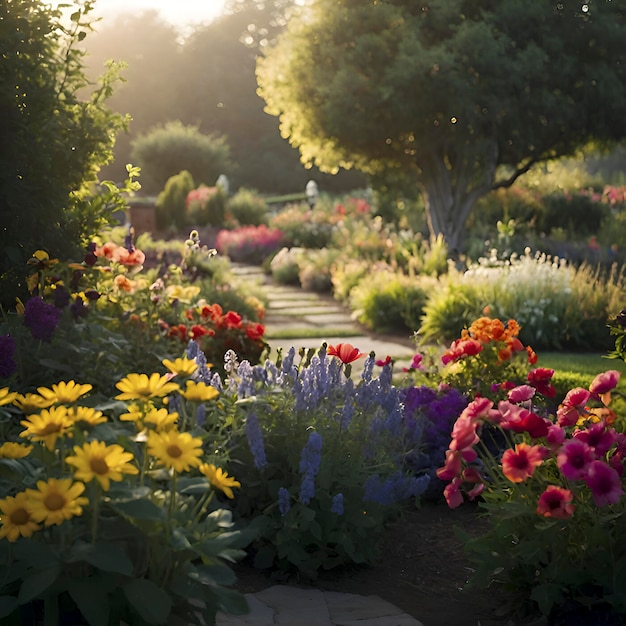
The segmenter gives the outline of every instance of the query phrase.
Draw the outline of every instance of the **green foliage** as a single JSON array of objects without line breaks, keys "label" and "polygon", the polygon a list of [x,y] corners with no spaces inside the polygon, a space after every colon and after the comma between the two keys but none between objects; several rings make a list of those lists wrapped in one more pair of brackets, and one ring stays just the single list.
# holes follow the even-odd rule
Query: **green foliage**
[{"label": "green foliage", "polygon": [[237,225],[250,225],[257,226],[268,223],[269,215],[269,207],[263,198],[254,190],[245,188],[240,188],[228,201],[227,206],[227,210],[230,215]]},{"label": "green foliage", "polygon": [[625,280],[616,267],[609,273],[583,265],[575,268],[564,261],[538,254],[533,256],[528,250],[523,256],[500,261],[495,256],[481,259],[464,272],[452,271],[441,280],[441,288],[432,293],[424,308],[424,316],[419,334],[426,340],[452,340],[462,328],[486,311],[502,319],[516,318],[522,328],[520,338],[526,343],[531,343],[535,349],[556,349],[564,347],[575,350],[608,349],[609,335],[606,325],[608,318],[619,310]]},{"label": "green foliage", "polygon": [[212,186],[221,174],[229,175],[233,167],[230,158],[230,149],[224,136],[202,134],[196,126],[187,126],[178,121],[159,125],[137,138],[133,143],[132,157],[142,169],[144,187],[147,193],[156,193],[163,189],[169,178],[182,171],[188,171],[196,182]]},{"label": "green foliage", "polygon": [[331,244],[333,230],[333,226],[337,219],[330,216],[328,210],[322,210],[322,207],[317,207],[313,210],[305,203],[289,205],[270,219],[270,226],[283,232],[287,244],[291,247],[322,248]]},{"label": "green foliage", "polygon": [[428,289],[424,283],[400,274],[387,270],[383,266],[378,266],[356,285],[350,292],[351,306],[358,320],[369,328],[378,332],[397,332],[403,328],[411,332],[418,327],[428,296]]},{"label": "green foliage", "polygon": [[[438,0],[429,3],[427,13],[410,0],[357,4],[322,0],[309,6],[289,22],[285,33],[258,64],[259,91],[270,113],[279,117],[282,135],[300,150],[303,161],[331,172],[349,166],[376,176],[393,175],[410,179],[423,191],[430,235],[443,234],[451,250],[460,251],[466,221],[475,200],[498,186],[506,186],[523,174],[534,163],[571,153],[594,138],[601,142],[620,141],[626,134],[624,67],[614,61],[621,53],[625,15],[623,7],[609,1],[585,6],[547,3],[530,12],[524,0],[478,1],[469,6],[461,0]],[[345,93],[355,94],[347,104]]]},{"label": "green foliage", "polygon": [[602,226],[603,222],[609,218],[611,213],[609,206],[600,202],[600,194],[586,193],[579,192],[571,194],[556,193],[544,196],[543,200],[545,209],[541,218],[538,222],[538,229],[549,235],[553,229],[560,228],[564,229],[570,237],[582,238],[595,235]]},{"label": "green foliage", "polygon": [[300,260],[305,253],[305,248],[293,248],[282,247],[274,256],[271,260],[269,266],[272,277],[280,284],[293,285],[300,285],[300,280],[299,276],[300,270]]},{"label": "green foliage", "polygon": [[341,250],[330,248],[324,248],[316,251],[307,250],[299,259],[299,280],[300,284],[304,289],[317,292],[330,292],[332,289],[332,284],[331,271],[334,263],[341,255]]},{"label": "green foliage", "polygon": [[189,171],[183,170],[169,178],[165,184],[165,188],[158,196],[155,204],[156,214],[156,226],[161,231],[172,228],[178,231],[188,226],[187,212],[187,198],[189,193],[196,188],[192,175]]},{"label": "green foliage", "polygon": [[202,227],[207,225],[220,227],[224,225],[228,198],[226,191],[221,186],[211,187],[201,186],[201,187],[189,193],[186,200],[186,218],[188,226]]},{"label": "green foliage", "polygon": [[29,0],[18,0],[0,7],[0,38],[12,52],[3,59],[3,70],[0,76],[0,134],[3,138],[0,153],[0,265],[1,305],[12,306],[17,295],[25,297],[25,263],[37,248],[53,248],[61,258],[70,258],[105,223],[111,220],[114,202],[98,200],[94,191],[99,168],[110,159],[115,136],[126,124],[125,118],[110,111],[106,105],[117,79],[117,66],[111,65],[100,79],[89,85],[84,72],[84,51],[81,43],[92,29],[91,11],[94,2],[76,1],[69,5],[74,9],[70,24],[62,18],[60,9]]}]

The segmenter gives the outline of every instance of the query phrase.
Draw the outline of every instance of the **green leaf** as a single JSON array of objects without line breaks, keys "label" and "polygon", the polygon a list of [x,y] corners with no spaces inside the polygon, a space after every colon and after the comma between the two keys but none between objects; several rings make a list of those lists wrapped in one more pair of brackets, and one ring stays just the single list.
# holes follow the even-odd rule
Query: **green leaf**
[{"label": "green leaf", "polygon": [[144,579],[133,579],[123,586],[122,588],[128,600],[134,609],[139,613],[140,617],[149,623],[154,624],[161,624],[166,623],[172,607],[172,601],[169,595],[163,590],[150,580]]},{"label": "green leaf", "polygon": [[178,479],[177,491],[181,494],[189,495],[204,494],[211,488],[211,484],[206,478],[202,477],[185,478],[187,477]]},{"label": "green leaf", "polygon": [[59,560],[48,545],[36,541],[22,540],[15,543],[13,549],[13,555],[16,560],[25,562],[31,567],[39,570],[59,565]]},{"label": "green leaf", "polygon": [[232,569],[218,561],[213,562],[215,563],[195,566],[194,570],[189,572],[188,575],[191,579],[199,582],[205,585],[233,585],[236,581],[236,576]]},{"label": "green leaf", "polygon": [[159,507],[151,501],[147,499],[137,499],[123,502],[119,501],[109,503],[112,508],[128,518],[137,520],[156,521],[165,521],[165,512]]},{"label": "green leaf", "polygon": [[234,590],[226,589],[213,589],[218,599],[220,607],[225,613],[236,615],[244,615],[250,612],[250,608],[244,595]]},{"label": "green leaf", "polygon": [[62,571],[61,567],[58,565],[37,572],[23,580],[18,596],[18,600],[19,604],[24,604],[32,600],[37,597],[49,588],[57,579]]},{"label": "green leaf", "polygon": [[128,556],[120,546],[116,544],[105,542],[97,542],[96,544],[78,543],[73,546],[71,553],[74,561],[84,561],[101,570],[117,573],[128,576],[132,576],[133,566]]},{"label": "green leaf", "polygon": [[69,593],[83,616],[91,626],[107,626],[109,618],[109,602],[108,595],[98,579],[93,578],[91,579],[73,579],[69,581],[68,586]]},{"label": "green leaf", "polygon": [[277,555],[276,549],[273,547],[268,545],[260,548],[256,554],[254,560],[254,567],[260,569],[266,569],[272,566]]},{"label": "green leaf", "polygon": [[4,595],[0,597],[0,618],[3,618],[9,615],[15,611],[19,605],[17,597]]}]

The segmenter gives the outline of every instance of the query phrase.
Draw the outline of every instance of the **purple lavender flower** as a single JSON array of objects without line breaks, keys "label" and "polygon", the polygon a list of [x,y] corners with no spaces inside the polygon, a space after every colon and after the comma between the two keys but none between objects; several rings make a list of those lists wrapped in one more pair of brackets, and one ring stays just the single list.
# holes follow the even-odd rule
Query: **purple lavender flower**
[{"label": "purple lavender flower", "polygon": [[14,357],[16,347],[14,338],[8,334],[6,335],[0,336],[0,377],[5,378],[9,378],[15,371],[17,367]]},{"label": "purple lavender flower", "polygon": [[302,451],[299,469],[300,473],[309,473],[315,476],[319,471],[321,462],[322,438],[320,434],[314,431],[310,433],[308,440]]},{"label": "purple lavender flower", "polygon": [[254,464],[257,469],[262,469],[267,465],[267,461],[263,438],[263,434],[259,425],[257,416],[252,412],[246,419],[245,429],[245,433],[248,441],[249,447],[254,459]]},{"label": "purple lavender flower", "polygon": [[331,512],[336,514],[340,516],[344,514],[344,499],[342,493],[337,493],[333,498],[331,508]]},{"label": "purple lavender flower", "polygon": [[24,324],[30,329],[32,336],[36,339],[49,342],[57,326],[61,313],[54,305],[46,303],[41,297],[32,297],[26,302],[24,314]]},{"label": "purple lavender flower", "polygon": [[203,404],[199,404],[196,410],[196,424],[199,426],[203,426],[206,422],[206,406],[202,403]]},{"label": "purple lavender flower", "polygon": [[319,471],[321,463],[322,439],[321,435],[315,431],[310,434],[307,442],[302,451],[299,469],[300,473],[303,474],[300,491],[300,501],[307,505],[314,496],[315,490],[315,477]]},{"label": "purple lavender flower", "polygon": [[291,502],[290,495],[287,489],[283,487],[280,487],[278,493],[278,503],[279,509],[281,516],[285,516],[290,510],[291,506]]}]

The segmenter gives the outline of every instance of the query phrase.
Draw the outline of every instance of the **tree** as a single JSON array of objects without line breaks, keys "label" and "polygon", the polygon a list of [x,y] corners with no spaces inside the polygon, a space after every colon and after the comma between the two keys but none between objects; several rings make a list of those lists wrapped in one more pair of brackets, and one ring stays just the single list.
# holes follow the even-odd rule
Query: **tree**
[{"label": "tree", "polygon": [[525,0],[313,0],[309,9],[290,21],[286,31],[256,67],[261,93],[271,114],[279,116],[282,135],[300,150],[302,161],[329,171],[352,167],[376,176],[400,173],[416,182],[423,194],[430,234],[443,234],[451,251],[460,249],[466,220],[476,200],[493,189],[511,185],[535,163],[571,153],[592,140],[608,142],[626,137],[626,5],[610,0],[541,0],[530,4]]},{"label": "tree", "polygon": [[142,169],[143,188],[150,193],[161,192],[169,178],[184,170],[188,171],[198,184],[214,185],[220,174],[230,175],[233,166],[230,159],[230,149],[224,137],[219,135],[207,135],[200,133],[197,127],[184,125],[177,120],[161,126],[157,126],[138,138],[133,143],[133,159]]},{"label": "tree", "polygon": [[124,126],[125,119],[105,107],[115,79],[115,69],[111,68],[96,86],[91,85],[85,98],[79,98],[76,93],[88,87],[83,70],[83,54],[77,47],[92,27],[87,17],[93,2],[81,0],[69,5],[74,11],[70,18],[36,0],[14,0],[0,4],[0,37],[4,51],[0,59],[0,229],[0,288],[2,305],[13,306],[15,295],[25,293],[26,262],[38,248],[44,248],[52,255],[67,258],[76,252],[107,218],[105,204],[90,202],[90,192],[97,180],[100,166],[110,158],[116,133]]}]

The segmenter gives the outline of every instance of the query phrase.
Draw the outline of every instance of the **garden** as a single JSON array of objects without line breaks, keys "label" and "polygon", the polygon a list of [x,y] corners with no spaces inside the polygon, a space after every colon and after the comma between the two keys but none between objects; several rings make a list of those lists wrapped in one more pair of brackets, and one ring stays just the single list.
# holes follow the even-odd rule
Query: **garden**
[{"label": "garden", "polygon": [[[407,128],[423,129],[431,116],[450,149],[442,169],[427,156],[438,131],[383,133],[385,160],[367,152],[380,141],[371,109],[364,129],[342,122],[336,145],[328,143],[323,121],[297,115],[283,120],[309,160],[352,165],[367,174],[371,187],[284,200],[214,175],[230,161],[227,141],[174,121],[137,140],[140,165],[126,165],[124,182],[98,179],[101,168],[112,160],[116,134],[132,120],[106,106],[123,68],[111,62],[98,80],[86,79],[82,42],[92,27],[92,2],[80,1],[72,14],[28,0],[14,0],[0,18],[0,34],[17,46],[1,77],[9,131],[0,150],[0,458],[0,622],[11,625],[215,624],[217,613],[247,614],[246,590],[278,581],[362,593],[396,593],[386,598],[434,626],[436,614],[447,623],[461,615],[486,625],[496,603],[498,623],[544,626],[626,623],[624,498],[626,330],[625,287],[626,194],[622,149],[613,145],[623,116],[589,115],[585,132],[564,134],[570,102],[579,121],[579,82],[547,72],[563,94],[545,119],[530,108],[484,124],[488,109],[467,112],[474,122],[408,106]],[[484,28],[493,19],[504,36],[513,23],[512,68],[527,67],[515,55],[538,47],[518,38],[523,30],[566,43],[573,19],[581,38],[600,21],[603,46],[587,46],[584,67],[594,79],[588,102],[621,102],[622,74],[602,56],[622,49],[619,7],[567,10],[551,28],[552,12],[518,15],[516,1],[460,19],[437,0],[430,15],[416,15],[398,2],[352,9],[382,32],[358,40],[357,65],[378,36],[410,42],[421,29],[446,39],[447,52],[479,50],[476,67],[438,83],[439,64],[427,66],[434,92],[453,101],[445,85],[478,89],[480,73],[498,83],[504,73],[483,64]],[[235,264],[257,264],[275,281],[332,296],[368,331],[412,338],[415,354],[405,368],[388,355],[367,353],[345,341],[275,351],[264,324],[267,302],[263,288],[235,271]],[[280,115],[287,92],[272,83],[316,38],[303,35],[329,19],[343,20],[344,5],[315,3],[284,57],[280,44],[259,63],[260,91],[273,115]],[[154,229],[140,229],[132,222],[129,204],[154,205]],[[362,102],[384,118],[388,103],[410,97],[369,94]],[[484,187],[477,172],[489,159],[494,144],[505,146]],[[444,199],[453,178],[456,214],[444,230]],[[475,182],[480,188],[473,203],[460,201]],[[141,178],[159,194],[142,198]],[[410,64],[392,80],[408,79]],[[399,39],[393,29],[413,24]],[[534,96],[523,103],[551,105]],[[302,62],[306,71],[327,65]],[[394,52],[387,44],[373,56]],[[343,67],[340,76],[361,76]],[[451,26],[438,29],[437,15]],[[599,152],[603,140],[615,150]]]},{"label": "garden", "polygon": [[[626,610],[619,581],[624,565],[621,519],[624,442],[620,375],[624,368],[623,277],[616,264],[560,259],[546,253],[492,248],[487,256],[450,262],[444,244],[383,221],[365,197],[324,198],[317,207],[294,203],[277,212],[247,191],[245,210],[239,193],[223,202],[232,227],[217,229],[202,224],[178,238],[135,237],[132,225],[104,228],[75,259],[59,260],[46,250],[35,250],[25,266],[29,295],[3,314],[2,333],[0,549],[5,566],[0,607],[5,623],[54,623],[69,613],[89,624],[213,622],[218,611],[246,613],[244,592],[254,570],[258,579],[345,588],[346,571],[367,589],[383,550],[398,567],[412,542],[394,537],[415,531],[414,541],[437,535],[464,565],[460,584],[487,604],[500,597],[510,619],[560,624],[571,618],[621,620]],[[331,293],[373,329],[414,330],[415,355],[409,367],[398,369],[387,355],[364,354],[348,343],[274,354],[265,336],[263,288],[237,276],[232,267],[234,262],[258,263],[276,280]]]}]

